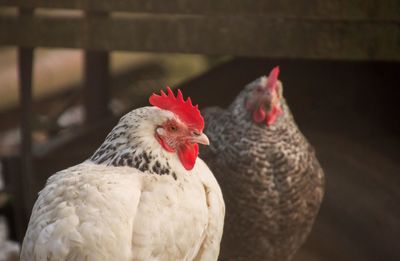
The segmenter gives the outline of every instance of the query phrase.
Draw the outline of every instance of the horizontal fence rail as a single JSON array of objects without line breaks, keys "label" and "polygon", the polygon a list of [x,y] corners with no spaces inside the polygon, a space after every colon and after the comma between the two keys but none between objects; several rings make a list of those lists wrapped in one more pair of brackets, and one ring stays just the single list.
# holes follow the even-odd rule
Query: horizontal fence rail
[{"label": "horizontal fence rail", "polygon": [[88,11],[100,11],[111,12],[115,11],[143,13],[192,14],[217,15],[266,15],[276,17],[285,17],[337,19],[354,20],[383,20],[400,21],[400,1],[396,0],[351,0],[347,1],[339,0],[335,1],[317,0],[281,0],[277,1],[257,0],[246,1],[240,0],[210,0],[206,1],[192,0],[165,1],[155,0],[45,0],[0,0],[0,6],[12,6],[28,8],[39,8],[78,9]]},{"label": "horizontal fence rail", "polygon": [[81,48],[91,50],[110,50],[193,53],[212,54],[229,54],[245,56],[281,57],[296,58],[348,59],[353,60],[400,60],[400,27],[398,22],[378,21],[357,21],[315,20],[296,18],[276,18],[264,16],[213,16],[197,15],[131,14],[124,13],[120,15],[103,16],[65,15],[51,15],[39,14],[32,16],[24,16],[4,15],[0,16],[0,45],[13,45],[31,47],[39,46],[52,47]]}]

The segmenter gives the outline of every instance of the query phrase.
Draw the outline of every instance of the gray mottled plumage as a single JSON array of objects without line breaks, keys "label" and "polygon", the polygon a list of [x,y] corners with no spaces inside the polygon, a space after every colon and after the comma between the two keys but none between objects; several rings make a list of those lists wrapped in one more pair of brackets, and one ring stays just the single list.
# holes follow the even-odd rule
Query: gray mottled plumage
[{"label": "gray mottled plumage", "polygon": [[[248,96],[257,86],[262,78],[260,78],[246,86],[227,110],[213,107],[204,110],[206,133],[210,139],[211,147],[201,148],[201,157],[212,170],[222,189],[226,205],[226,216],[224,232],[221,248],[220,260],[269,260],[273,261],[290,260],[306,239],[310,232],[324,194],[324,174],[316,157],[313,149],[296,125],[286,103],[282,96],[281,103],[283,113],[277,119],[275,123],[268,127],[264,124],[255,124],[251,118],[251,114],[244,105]],[[280,91],[282,87],[279,81]]]}]

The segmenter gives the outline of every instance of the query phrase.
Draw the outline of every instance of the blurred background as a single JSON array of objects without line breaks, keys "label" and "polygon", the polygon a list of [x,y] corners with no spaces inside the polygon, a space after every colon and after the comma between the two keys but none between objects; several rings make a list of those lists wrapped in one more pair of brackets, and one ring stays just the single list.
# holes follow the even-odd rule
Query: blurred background
[{"label": "blurred background", "polygon": [[0,0],[0,260],[17,260],[18,246],[23,237],[33,203],[48,177],[57,171],[83,161],[96,149],[119,118],[131,109],[146,105],[149,94],[168,85],[180,88],[203,108],[212,105],[227,106],[245,85],[279,64],[286,98],[300,128],[316,149],[318,157],[326,173],[327,183],[326,195],[311,236],[296,257],[296,261],[339,260],[400,260],[400,109],[400,4],[398,0],[302,1],[202,1],[188,0],[165,3],[149,1],[18,0]]}]

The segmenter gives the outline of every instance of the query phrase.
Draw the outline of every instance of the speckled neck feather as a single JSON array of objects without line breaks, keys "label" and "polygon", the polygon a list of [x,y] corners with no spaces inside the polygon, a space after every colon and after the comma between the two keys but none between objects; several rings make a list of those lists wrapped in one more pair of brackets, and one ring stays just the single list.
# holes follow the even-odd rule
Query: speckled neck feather
[{"label": "speckled neck feather", "polygon": [[[176,181],[177,177],[176,172],[171,172],[170,160],[168,154],[162,152],[161,146],[159,146],[151,132],[144,136],[141,132],[140,128],[141,122],[145,122],[148,117],[145,118],[145,114],[140,112],[142,110],[137,110],[130,113],[123,118],[121,120],[115,128],[109,133],[104,142],[89,159],[91,162],[98,164],[103,164],[109,166],[125,166],[135,168],[141,171],[149,174],[166,175],[171,175]],[[135,121],[130,120],[125,118],[135,118]],[[151,148],[157,146],[157,149]]]}]

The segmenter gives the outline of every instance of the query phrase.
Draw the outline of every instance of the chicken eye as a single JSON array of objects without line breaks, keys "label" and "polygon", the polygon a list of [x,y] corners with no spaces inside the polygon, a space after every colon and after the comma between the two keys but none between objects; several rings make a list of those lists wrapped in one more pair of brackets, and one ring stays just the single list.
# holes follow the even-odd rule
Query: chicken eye
[{"label": "chicken eye", "polygon": [[172,124],[169,128],[171,132],[176,132],[178,130],[177,126],[173,125]]},{"label": "chicken eye", "polygon": [[197,131],[192,131],[192,135],[195,136],[200,136],[201,134]]}]

